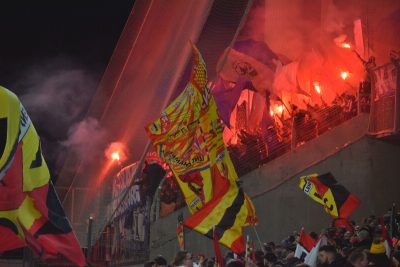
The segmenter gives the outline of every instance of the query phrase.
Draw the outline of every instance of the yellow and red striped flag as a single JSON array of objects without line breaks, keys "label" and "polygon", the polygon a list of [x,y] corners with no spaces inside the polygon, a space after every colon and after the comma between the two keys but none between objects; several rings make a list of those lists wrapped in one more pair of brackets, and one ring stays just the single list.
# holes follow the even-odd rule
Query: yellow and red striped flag
[{"label": "yellow and red striped flag", "polygon": [[193,46],[193,60],[191,77],[184,90],[162,113],[160,118],[149,124],[146,128],[147,133],[155,146],[160,157],[164,158],[174,173],[192,215],[184,221],[184,225],[213,238],[212,227],[215,225],[221,243],[231,248],[234,252],[241,253],[245,249],[242,234],[242,227],[256,222],[255,212],[251,201],[238,186],[238,177],[223,141],[222,136],[223,128],[217,110],[216,103],[207,86],[207,75],[205,63],[198,49]]},{"label": "yellow and red striped flag", "polygon": [[[219,237],[219,242],[229,248],[234,252],[239,254],[243,252],[245,247],[242,228],[245,226],[256,224],[256,218],[253,205],[251,201],[241,188],[238,187],[235,181],[229,179],[220,172],[219,168],[216,164],[213,168],[213,185],[216,190],[213,198],[202,208],[184,221],[184,225],[201,233],[211,238],[214,225]],[[222,163],[222,168],[225,168]]]},{"label": "yellow and red striped flag", "polygon": [[299,186],[308,196],[317,202],[324,206],[325,211],[333,217],[336,218],[348,219],[353,212],[361,203],[361,202],[356,196],[352,194],[342,185],[338,183],[331,173],[319,175],[315,173],[316,174],[312,174],[300,177]]},{"label": "yellow and red striped flag", "polygon": [[54,259],[62,255],[78,266],[85,266],[86,262],[79,244],[65,215],[50,178],[50,174],[42,154],[40,141],[35,129],[26,111],[16,96],[7,89],[0,87],[0,209],[0,253],[27,245],[44,259]]}]

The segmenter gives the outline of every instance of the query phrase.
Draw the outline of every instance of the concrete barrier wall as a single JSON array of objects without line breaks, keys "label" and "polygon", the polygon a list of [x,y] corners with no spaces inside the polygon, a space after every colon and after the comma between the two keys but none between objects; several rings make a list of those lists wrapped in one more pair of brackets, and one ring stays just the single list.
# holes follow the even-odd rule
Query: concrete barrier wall
[{"label": "concrete barrier wall", "polygon": [[308,168],[315,165],[338,152],[349,145],[361,139],[366,134],[368,125],[369,117],[367,114],[363,114],[345,122],[320,136],[295,149],[242,177],[244,184],[245,192],[254,197],[277,188],[279,185]]},{"label": "concrete barrier wall", "polygon": [[[323,211],[323,207],[313,201],[303,193],[298,186],[298,178],[305,174],[330,172],[351,192],[360,198],[362,203],[359,209],[355,212],[353,217],[357,221],[363,217],[372,214],[380,215],[391,207],[392,202],[400,203],[400,145],[385,142],[365,136],[368,123],[368,116],[360,116],[349,121],[316,139],[248,174],[242,178],[245,191],[252,197],[259,219],[259,224],[256,229],[262,241],[272,241],[279,242],[293,231],[305,226],[305,230],[318,232],[329,225],[331,218]],[[172,261],[174,255],[178,250],[175,230],[178,214],[183,211],[185,218],[188,214],[185,208],[153,223],[151,227],[151,258],[160,253]],[[212,242],[200,235],[190,230],[186,230],[186,238],[187,250],[208,255],[213,255]],[[254,228],[247,228],[246,233],[256,240]]]},{"label": "concrete barrier wall", "polygon": [[[327,227],[331,221],[330,216],[323,211],[323,207],[306,196],[298,186],[298,177],[312,173],[321,173],[331,172],[339,182],[362,201],[361,205],[354,213],[352,218],[359,222],[361,218],[373,214],[379,216],[384,214],[391,206],[393,202],[400,204],[400,146],[387,143],[365,137],[331,157],[303,171],[298,175],[288,180],[275,189],[252,199],[258,213],[260,223],[257,230],[263,240],[280,241],[294,230],[300,230],[301,226],[310,231],[319,232],[322,228]],[[269,173],[264,173],[266,181]]]}]

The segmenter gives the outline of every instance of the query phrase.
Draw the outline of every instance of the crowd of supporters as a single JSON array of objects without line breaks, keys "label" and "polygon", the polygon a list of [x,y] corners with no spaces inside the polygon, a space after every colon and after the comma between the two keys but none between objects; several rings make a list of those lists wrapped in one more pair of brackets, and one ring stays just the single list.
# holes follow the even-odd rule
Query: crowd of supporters
[{"label": "crowd of supporters", "polygon": [[[238,135],[238,143],[227,146],[239,177],[255,169],[273,159],[317,137],[327,131],[357,115],[358,111],[358,101],[354,95],[343,93],[335,98],[331,105],[324,103],[322,105],[305,103],[306,109],[300,108],[293,104],[290,107],[290,116],[284,117],[274,116],[272,123],[251,132],[245,129],[241,129]],[[362,109],[364,113],[370,108],[363,104]]]},{"label": "crowd of supporters", "polygon": [[[400,266],[400,253],[399,226],[396,220],[391,220],[390,212],[382,217],[370,216],[364,219],[359,225],[352,221],[350,227],[344,228],[340,228],[332,226],[322,230],[320,234],[312,231],[309,235],[316,241],[323,236],[325,241],[318,249],[317,266],[320,267],[336,266],[349,267],[353,266],[358,267],[372,266],[385,267],[389,267]],[[242,267],[246,266],[261,267],[300,267],[311,266],[303,262],[305,254],[299,257],[295,257],[295,252],[298,245],[300,233],[295,231],[279,243],[270,242],[264,243],[262,248],[256,249],[245,257],[245,255],[237,255],[231,252],[226,253],[224,259],[224,265],[227,267]],[[207,258],[203,253],[196,256],[189,252],[183,251],[179,251],[174,258],[169,261],[162,256],[158,256],[153,260],[145,263],[143,267],[212,267],[216,266],[214,254]],[[385,238],[387,230],[383,231],[383,227],[390,230],[392,238]],[[390,240],[391,244],[385,245],[385,240]]]}]

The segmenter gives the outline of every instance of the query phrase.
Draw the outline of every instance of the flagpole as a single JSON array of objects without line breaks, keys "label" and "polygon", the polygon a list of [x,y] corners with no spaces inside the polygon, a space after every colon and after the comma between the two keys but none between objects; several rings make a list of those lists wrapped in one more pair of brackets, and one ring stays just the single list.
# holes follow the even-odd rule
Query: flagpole
[{"label": "flagpole", "polygon": [[396,215],[395,210],[395,203],[392,204],[392,205],[390,217],[390,230],[389,235],[391,239],[394,237],[395,233],[396,222],[395,213]]},{"label": "flagpole", "polygon": [[249,235],[247,235],[246,238],[245,253],[245,266],[248,267],[249,265],[249,253],[250,255],[249,248],[250,242]]},{"label": "flagpole", "polygon": [[254,224],[252,227],[254,231],[258,241],[261,249],[265,252],[261,241],[255,226]]}]

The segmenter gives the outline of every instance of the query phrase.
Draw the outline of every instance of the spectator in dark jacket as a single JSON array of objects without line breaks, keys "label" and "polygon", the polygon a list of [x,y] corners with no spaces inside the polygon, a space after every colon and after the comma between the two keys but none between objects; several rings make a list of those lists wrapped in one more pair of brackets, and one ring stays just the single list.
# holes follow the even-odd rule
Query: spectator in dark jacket
[{"label": "spectator in dark jacket", "polygon": [[320,247],[318,256],[319,266],[334,267],[341,267],[345,266],[346,262],[345,258],[341,257],[337,252],[335,247],[330,245],[326,245],[321,247]]},{"label": "spectator in dark jacket", "polygon": [[267,252],[264,257],[264,266],[269,267],[273,266],[277,261],[277,259],[276,255],[272,252]]}]

